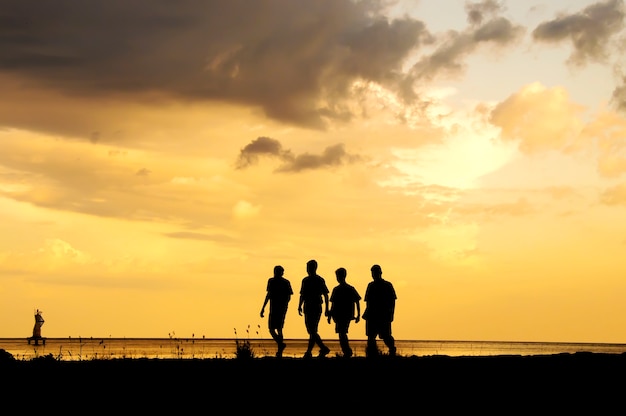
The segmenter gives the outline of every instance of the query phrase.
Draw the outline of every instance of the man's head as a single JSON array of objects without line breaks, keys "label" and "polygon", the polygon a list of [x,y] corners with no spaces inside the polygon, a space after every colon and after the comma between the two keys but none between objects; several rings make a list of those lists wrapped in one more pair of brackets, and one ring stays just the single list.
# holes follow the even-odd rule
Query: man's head
[{"label": "man's head", "polygon": [[318,265],[316,260],[309,260],[307,263],[307,272],[311,275],[315,274],[317,269]]},{"label": "man's head", "polygon": [[341,267],[342,268],[338,268],[335,272],[337,281],[340,283],[341,283],[345,282],[347,274],[347,270],[345,268]]},{"label": "man's head", "polygon": [[374,264],[371,268],[371,272],[372,278],[377,279],[381,279],[382,277],[382,269],[380,265],[376,264]]},{"label": "man's head", "polygon": [[282,266],[278,265],[277,264],[274,268],[274,276],[277,277],[282,277],[284,273],[284,269]]}]

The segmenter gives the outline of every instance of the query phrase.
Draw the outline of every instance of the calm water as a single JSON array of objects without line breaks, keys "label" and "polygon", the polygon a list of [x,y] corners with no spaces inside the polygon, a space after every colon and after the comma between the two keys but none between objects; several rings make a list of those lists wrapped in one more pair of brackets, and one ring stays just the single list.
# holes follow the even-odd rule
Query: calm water
[{"label": "calm water", "polygon": [[[18,360],[27,360],[40,356],[52,354],[56,359],[67,360],[110,359],[121,358],[182,358],[186,359],[225,358],[232,358],[236,357],[237,339],[158,338],[47,338],[44,346],[40,341],[39,345],[29,344],[25,338],[0,338],[0,348],[10,353]],[[582,352],[611,353],[620,354],[626,352],[626,344],[586,343],[463,341],[440,341],[396,340],[397,354],[404,356],[424,356],[437,355],[462,356],[525,355],[539,355]],[[274,356],[276,349],[275,343],[270,339],[248,339],[255,357]],[[302,357],[306,349],[307,341],[302,339],[288,339],[284,357]],[[365,340],[351,340],[351,344],[356,356],[365,356]],[[336,340],[324,340],[331,350],[329,358],[341,352]],[[387,351],[383,344],[379,343],[382,351]],[[245,340],[238,339],[240,344]]]}]

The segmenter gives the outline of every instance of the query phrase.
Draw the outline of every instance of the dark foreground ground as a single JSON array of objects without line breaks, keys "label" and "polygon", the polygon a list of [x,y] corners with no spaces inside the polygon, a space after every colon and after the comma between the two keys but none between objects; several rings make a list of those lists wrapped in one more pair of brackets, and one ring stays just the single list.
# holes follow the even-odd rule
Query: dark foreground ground
[{"label": "dark foreground ground", "polygon": [[626,354],[608,354],[586,353],[529,356],[447,357],[449,356],[357,358],[347,360],[337,357],[307,360],[294,358],[214,359],[120,359],[79,361],[58,361],[48,357],[27,361],[15,361],[0,350],[0,376],[3,380],[0,394],[5,408],[14,408],[14,414],[25,412],[29,414],[61,411],[65,414],[146,414],[150,412],[182,414],[191,412],[205,414],[317,414],[321,415],[348,414],[493,414],[508,415],[537,414],[623,414],[626,409]]}]

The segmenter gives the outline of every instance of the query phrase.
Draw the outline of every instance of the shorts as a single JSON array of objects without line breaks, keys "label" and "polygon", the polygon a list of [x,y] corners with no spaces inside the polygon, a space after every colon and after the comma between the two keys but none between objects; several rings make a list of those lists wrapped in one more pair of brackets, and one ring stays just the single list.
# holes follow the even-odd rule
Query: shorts
[{"label": "shorts", "polygon": [[366,320],[366,336],[369,338],[373,338],[380,337],[381,339],[390,338],[392,334],[391,322],[387,321],[380,321]]},{"label": "shorts", "polygon": [[308,334],[317,334],[318,332],[319,320],[320,322],[322,311],[322,305],[318,304],[308,305],[305,302],[303,312],[304,312],[305,324]]}]

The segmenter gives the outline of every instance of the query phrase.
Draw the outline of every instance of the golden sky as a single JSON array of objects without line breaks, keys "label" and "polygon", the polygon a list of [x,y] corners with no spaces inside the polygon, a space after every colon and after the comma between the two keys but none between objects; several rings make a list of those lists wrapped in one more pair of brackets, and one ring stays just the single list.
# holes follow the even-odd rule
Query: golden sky
[{"label": "golden sky", "polygon": [[[393,282],[398,296],[394,334],[397,339],[607,342],[626,343],[626,74],[624,70],[625,7],[622,0],[460,1],[248,0],[181,1],[149,0],[33,1],[5,0],[0,15],[0,224],[0,337],[30,336],[37,308],[46,320],[41,334],[48,337],[233,337],[235,332],[268,338],[267,319],[258,316],[274,266],[282,264],[295,292],[284,328],[286,338],[307,338],[303,320],[297,313],[298,293],[308,259],[316,259],[330,289],[336,285],[334,270],[345,266],[349,282],[364,296],[372,264],[381,264],[384,278]],[[351,325],[350,338],[365,339],[364,323]],[[321,337],[335,340],[334,328],[322,321]]]}]

